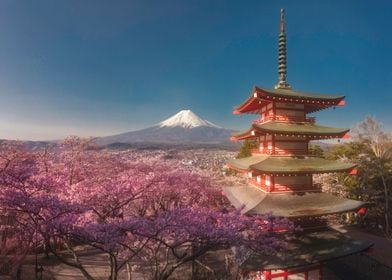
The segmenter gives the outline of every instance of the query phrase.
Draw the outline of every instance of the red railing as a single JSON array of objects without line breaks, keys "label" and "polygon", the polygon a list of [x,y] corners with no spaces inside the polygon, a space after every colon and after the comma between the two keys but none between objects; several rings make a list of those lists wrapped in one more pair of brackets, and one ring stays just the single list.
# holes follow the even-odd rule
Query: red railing
[{"label": "red railing", "polygon": [[272,150],[265,149],[259,150],[261,149],[251,149],[251,153],[254,154],[265,154],[269,155],[272,154]]},{"label": "red railing", "polygon": [[281,185],[275,184],[273,190],[273,191],[278,192],[287,192],[306,191],[317,191],[321,190],[321,185],[319,184],[314,184],[310,186],[309,185],[299,184]]},{"label": "red railing", "polygon": [[252,122],[254,124],[259,124],[268,121],[274,121],[272,120],[278,121],[297,122],[305,122],[314,123],[316,122],[316,118],[314,117],[309,117],[305,118],[301,117],[281,116],[265,116],[267,117],[257,119]]},{"label": "red railing", "polygon": [[275,184],[274,186],[267,186],[261,183],[257,182],[257,180],[252,178],[249,178],[248,183],[253,185],[257,187],[266,192],[292,192],[313,191],[320,191],[321,189],[321,184],[312,184],[311,186],[302,184],[290,184],[289,186],[283,185],[279,185]]},{"label": "red railing", "polygon": [[266,192],[268,192],[268,187],[256,181],[258,180],[255,179],[249,179],[248,182],[254,186],[255,186],[265,191]]},{"label": "red railing", "polygon": [[270,155],[274,154],[275,155],[305,155],[307,154],[307,150],[305,149],[296,149],[284,150],[280,150],[276,148],[275,150],[275,154],[271,149],[265,149],[261,150],[257,149],[252,149],[251,152],[253,154],[262,155],[260,154]]},{"label": "red railing", "polygon": [[305,149],[295,149],[285,150],[281,150],[277,148],[275,150],[275,155],[305,155],[307,154],[307,150]]}]

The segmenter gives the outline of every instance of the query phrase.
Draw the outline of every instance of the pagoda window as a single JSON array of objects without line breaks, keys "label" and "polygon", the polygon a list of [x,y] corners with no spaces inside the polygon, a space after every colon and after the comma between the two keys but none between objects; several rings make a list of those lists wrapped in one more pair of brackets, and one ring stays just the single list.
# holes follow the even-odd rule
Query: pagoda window
[{"label": "pagoda window", "polygon": [[274,177],[274,181],[275,185],[274,186],[276,191],[300,191],[311,190],[312,188],[312,180],[310,176],[304,175],[299,175],[297,176],[278,176]]},{"label": "pagoda window", "polygon": [[307,153],[307,146],[308,146],[307,142],[301,141],[294,142],[280,141],[276,141],[275,144],[275,154],[287,155],[291,154],[298,155],[303,155]]},{"label": "pagoda window", "polygon": [[305,114],[303,110],[299,110],[283,109],[277,109],[276,111],[276,115],[278,120],[287,121],[296,121],[300,122],[305,121]]}]

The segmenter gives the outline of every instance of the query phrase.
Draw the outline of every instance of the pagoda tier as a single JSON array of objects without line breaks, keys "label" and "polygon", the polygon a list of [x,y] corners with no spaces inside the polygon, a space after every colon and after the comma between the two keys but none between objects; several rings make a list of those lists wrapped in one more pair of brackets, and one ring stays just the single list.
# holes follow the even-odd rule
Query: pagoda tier
[{"label": "pagoda tier", "polygon": [[237,171],[248,174],[248,182],[252,187],[256,187],[264,192],[273,193],[301,192],[307,191],[320,192],[320,184],[314,184],[312,174],[343,172],[352,172],[355,168],[354,164],[320,158],[309,156],[280,156],[258,155],[237,159],[231,159],[226,164],[227,167]]},{"label": "pagoda tier", "polygon": [[339,197],[322,191],[321,184],[313,184],[313,174],[322,173],[349,172],[355,174],[354,164],[320,158],[309,155],[308,143],[312,140],[347,137],[348,129],[315,125],[315,118],[306,115],[330,107],[345,105],[343,95],[324,95],[294,91],[287,81],[286,44],[284,10],[281,10],[278,64],[278,82],[274,89],[254,88],[250,97],[242,104],[235,108],[234,114],[254,113],[259,115],[248,130],[233,135],[232,140],[256,139],[257,148],[251,151],[252,156],[243,158],[228,160],[226,167],[247,175],[249,185],[223,188],[223,192],[234,207],[247,215],[269,214],[290,219],[303,228],[303,232],[293,234],[285,233],[276,234],[276,238],[286,240],[289,248],[280,253],[268,256],[252,255],[239,267],[254,272],[249,279],[289,279],[291,274],[296,279],[322,279],[322,263],[332,259],[366,251],[372,244],[368,242],[352,240],[329,228],[327,216],[357,210],[367,205],[363,202]]},{"label": "pagoda tier", "polygon": [[[296,274],[303,277],[293,278],[294,279],[325,279],[319,276],[322,270],[319,264],[335,259],[347,256],[368,250],[373,245],[370,241],[354,240],[341,233],[331,229],[326,229],[312,232],[303,232],[295,234],[289,234],[278,236],[279,240],[286,242],[288,247],[283,251],[272,255],[255,254],[246,259],[240,266],[247,271],[256,271],[263,270],[258,273],[264,276],[256,279],[286,279],[285,276]],[[303,274],[307,275],[304,278]]]},{"label": "pagoda tier", "polygon": [[314,140],[336,138],[340,138],[345,137],[349,129],[333,128],[332,127],[320,126],[313,123],[307,122],[292,122],[272,121],[268,121],[263,123],[256,123],[252,124],[251,128],[243,132],[235,133],[232,135],[231,140],[242,140],[261,136],[265,136],[269,134],[273,135],[284,136],[295,136],[302,140]]},{"label": "pagoda tier", "polygon": [[239,171],[248,172],[253,172],[263,174],[309,174],[326,173],[350,171],[356,168],[354,164],[320,158],[309,156],[300,156],[296,157],[292,156],[289,157],[285,156],[275,156],[261,155],[259,156],[254,156],[237,159],[231,159],[226,163],[229,167]]},{"label": "pagoda tier", "polygon": [[307,113],[313,112],[334,106],[342,106],[345,104],[344,99],[345,97],[341,95],[323,95],[296,91],[289,89],[280,88],[276,89],[266,89],[258,87],[255,87],[252,92],[251,96],[242,104],[236,107],[233,113],[235,114],[250,113],[261,113],[262,107],[267,106],[272,103],[279,102],[291,104],[294,107],[301,107]]},{"label": "pagoda tier", "polygon": [[239,209],[242,213],[252,215],[271,213],[276,216],[291,218],[307,218],[342,213],[355,210],[365,206],[366,203],[359,201],[341,198],[328,193],[318,192],[283,193],[282,194],[270,193],[266,193],[255,187],[249,186],[241,187],[227,187],[223,189],[226,196],[235,208]]}]

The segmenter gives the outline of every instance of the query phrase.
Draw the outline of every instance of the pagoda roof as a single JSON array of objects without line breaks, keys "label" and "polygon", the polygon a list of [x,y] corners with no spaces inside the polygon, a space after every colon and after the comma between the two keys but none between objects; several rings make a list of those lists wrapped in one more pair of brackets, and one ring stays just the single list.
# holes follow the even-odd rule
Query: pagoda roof
[{"label": "pagoda roof", "polygon": [[265,160],[270,156],[268,155],[260,155],[256,156],[253,156],[236,159],[229,159],[227,163],[229,165],[242,170],[249,170],[251,166]]},{"label": "pagoda roof", "polygon": [[271,174],[274,173],[326,173],[333,172],[350,171],[356,166],[350,163],[346,163],[334,160],[326,160],[326,159],[308,156],[276,156],[262,155],[260,156],[253,156],[237,159],[230,159],[227,163],[231,168],[247,171],[253,171]]},{"label": "pagoda roof", "polygon": [[249,257],[241,264],[241,268],[252,271],[286,269],[294,268],[309,265],[315,264],[363,252],[373,246],[373,242],[361,240],[354,240],[344,234],[332,229],[327,228],[322,230],[310,232],[305,232],[276,235],[277,239],[286,243],[288,247],[282,252],[278,252],[272,255],[266,255],[259,253],[253,254]]},{"label": "pagoda roof", "polygon": [[340,106],[344,105],[344,95],[333,95],[309,93],[299,91],[295,91],[291,89],[285,89],[281,88],[277,89],[267,89],[255,86],[252,93],[246,101],[242,104],[236,107],[233,114],[250,113],[259,113],[262,106],[268,103],[273,101],[277,102],[281,102],[303,104],[305,105],[305,111],[308,113],[316,111],[327,108],[333,106]]},{"label": "pagoda roof", "polygon": [[316,139],[335,137],[342,137],[350,130],[347,128],[337,128],[322,126],[307,122],[288,122],[274,121],[271,121],[260,124],[253,124],[251,128],[246,131],[232,134],[232,140],[239,140],[251,137],[258,135],[262,135],[267,133],[272,134],[299,135],[305,135],[312,136]]},{"label": "pagoda roof", "polygon": [[240,209],[243,214],[248,214],[253,215],[271,213],[276,216],[291,218],[311,217],[342,213],[358,209],[367,204],[367,203],[359,201],[342,198],[328,193],[318,192],[304,192],[282,193],[267,193],[253,186],[241,186],[239,187],[227,187],[223,188],[224,193],[235,208]]}]

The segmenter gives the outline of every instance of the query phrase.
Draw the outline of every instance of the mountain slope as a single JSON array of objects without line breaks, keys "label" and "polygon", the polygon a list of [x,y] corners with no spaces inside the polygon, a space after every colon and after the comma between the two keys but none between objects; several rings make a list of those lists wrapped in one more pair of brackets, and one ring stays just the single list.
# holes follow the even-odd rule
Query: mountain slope
[{"label": "mountain slope", "polygon": [[98,143],[102,145],[107,145],[115,143],[138,143],[142,142],[157,143],[186,143],[215,144],[229,141],[230,136],[233,131],[229,129],[222,128],[206,120],[202,119],[189,110],[182,110],[171,117],[151,127],[136,131],[128,132],[116,135],[99,138]]},{"label": "mountain slope", "polygon": [[163,121],[158,124],[159,127],[175,127],[194,128],[202,126],[218,128],[222,128],[206,120],[202,119],[195,114],[190,110],[183,110],[169,118]]}]

